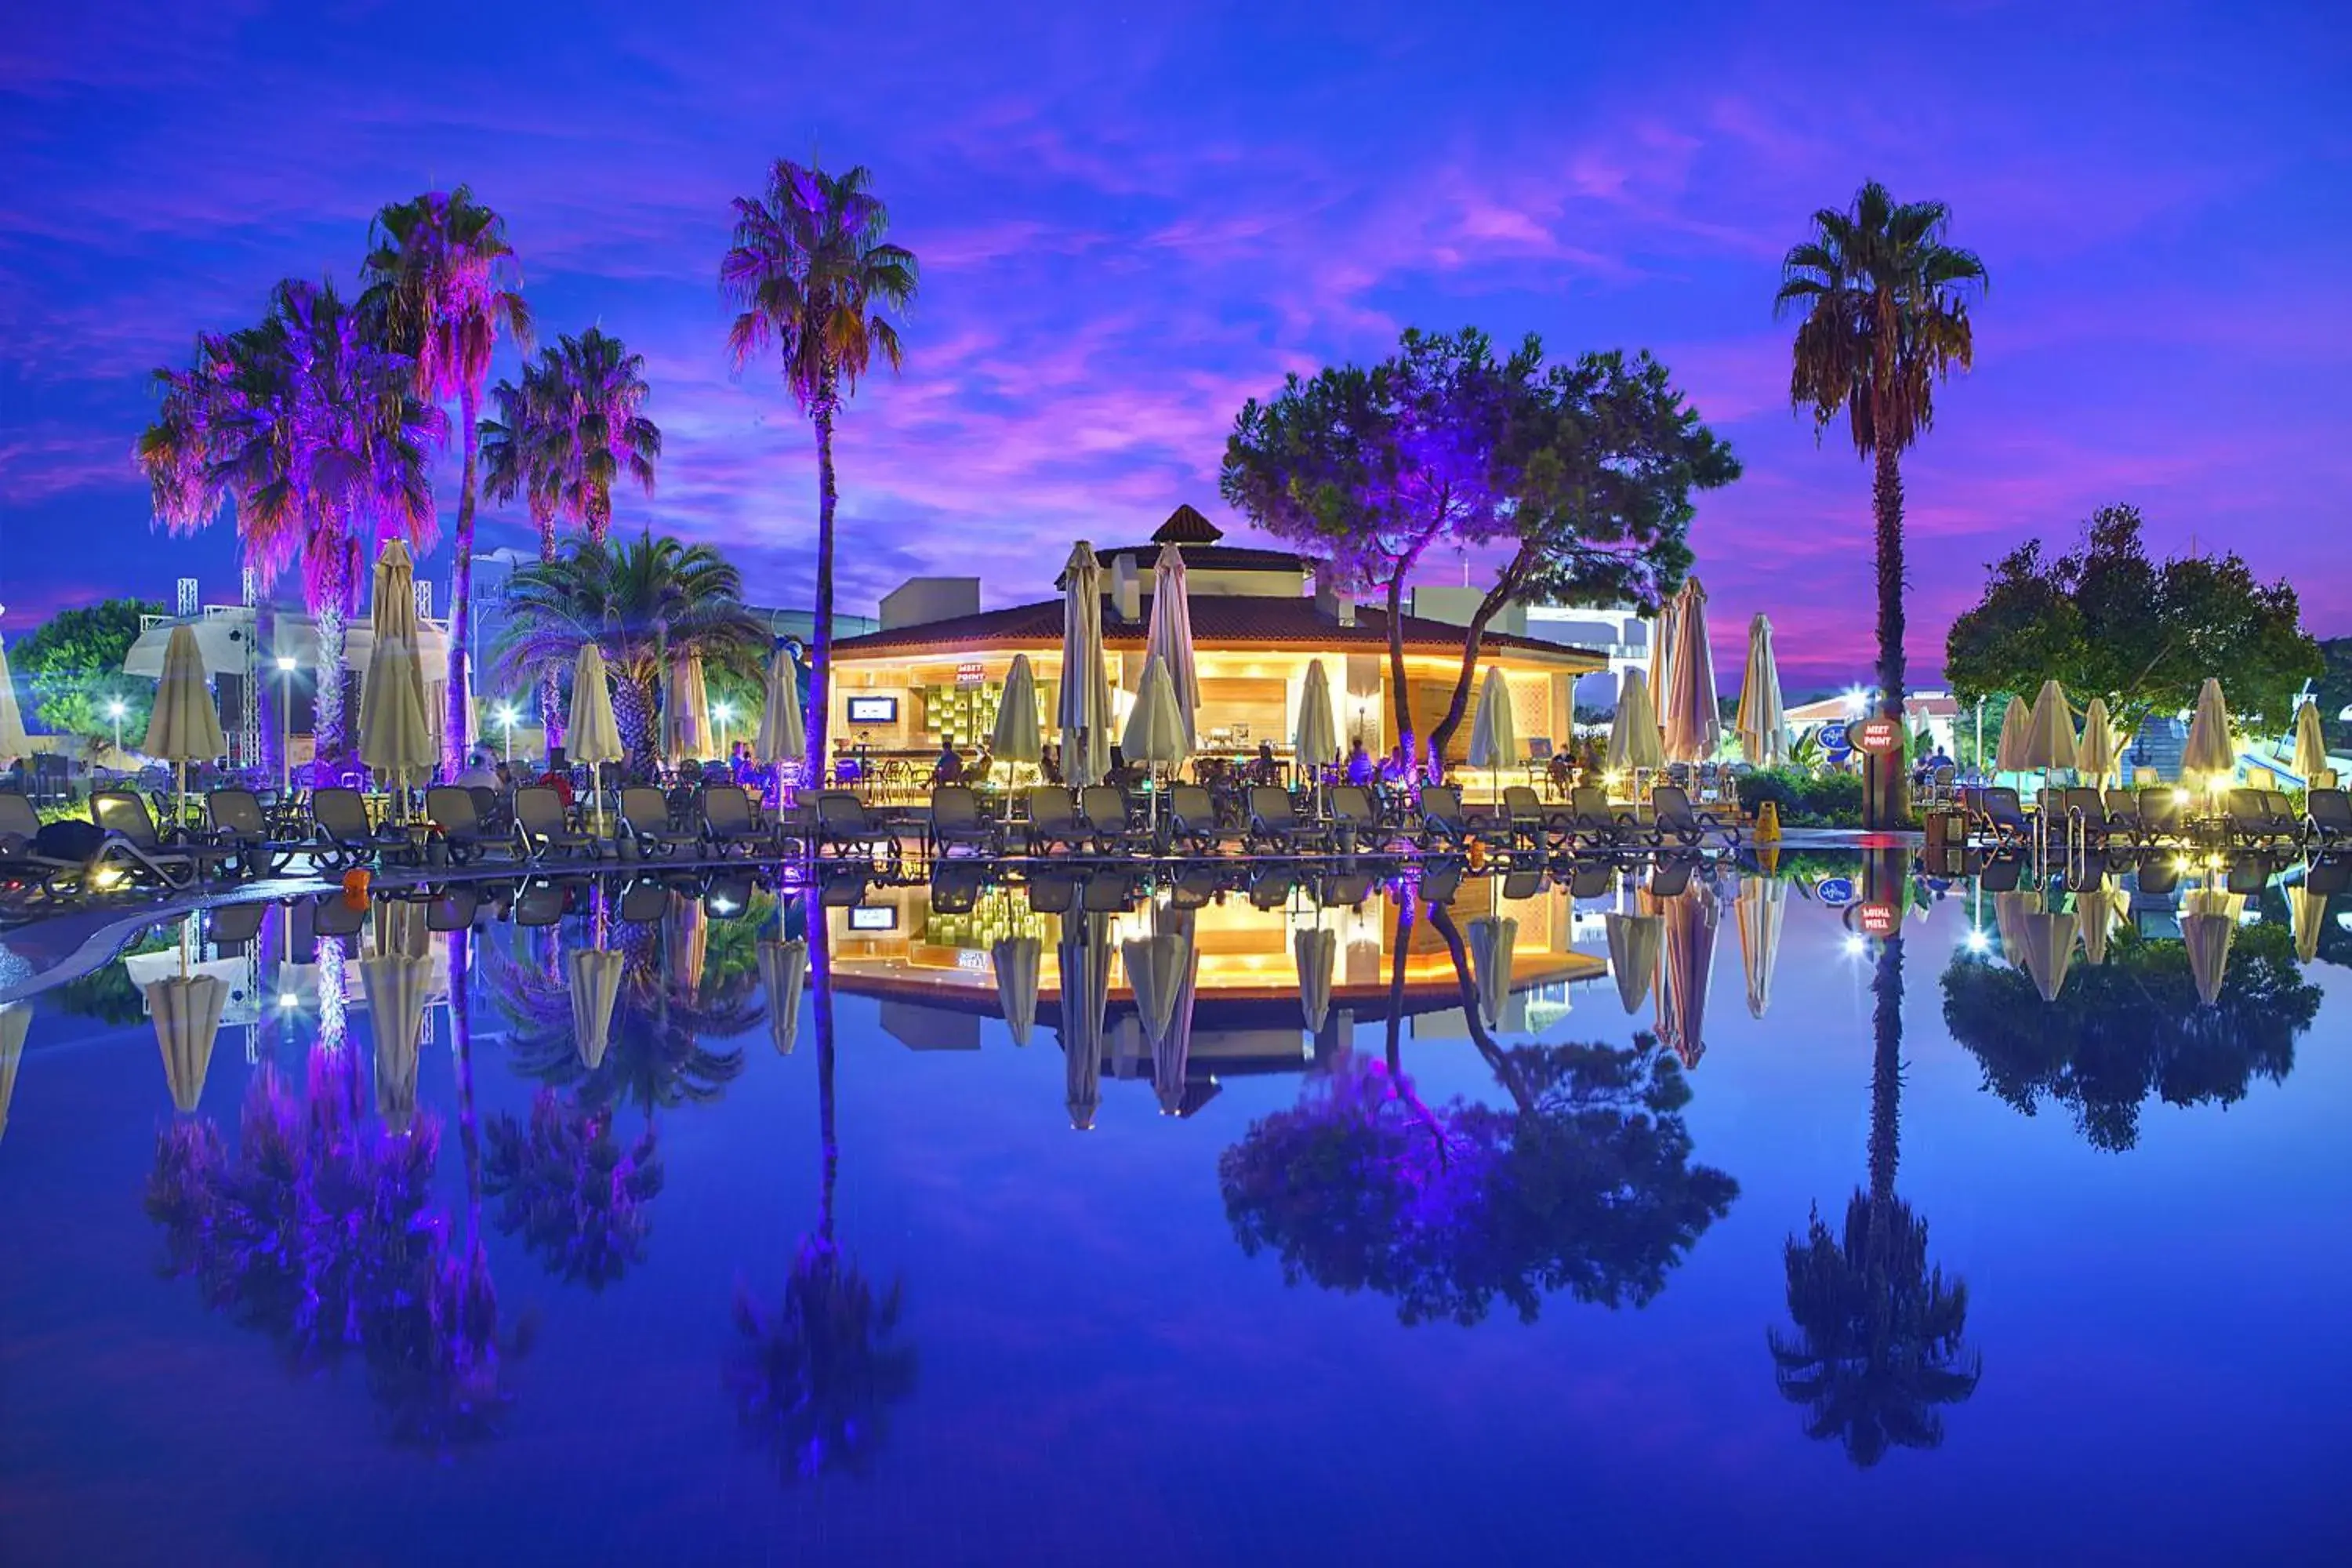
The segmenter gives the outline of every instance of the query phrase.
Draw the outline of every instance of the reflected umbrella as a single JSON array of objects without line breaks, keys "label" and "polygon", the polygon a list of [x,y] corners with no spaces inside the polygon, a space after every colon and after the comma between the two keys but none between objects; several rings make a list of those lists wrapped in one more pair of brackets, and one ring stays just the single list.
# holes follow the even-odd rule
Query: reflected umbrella
[{"label": "reflected umbrella", "polygon": [[419,1060],[429,965],[401,952],[380,952],[360,963],[362,984],[368,1000],[373,1041],[375,1100],[378,1116],[391,1131],[405,1134],[415,1118]]},{"label": "reflected umbrella", "polygon": [[26,1003],[0,1004],[0,1139],[5,1139],[24,1046],[31,1019],[31,1008]]},{"label": "reflected umbrella", "polygon": [[791,1055],[796,1041],[800,1006],[809,963],[806,941],[798,939],[761,941],[757,957],[769,1014],[771,1035],[779,1055]]},{"label": "reflected umbrella", "polygon": [[2211,889],[2195,889],[2183,896],[2179,921],[2182,939],[2199,997],[2207,1007],[2214,1005],[2219,999],[2243,905],[2242,896]]},{"label": "reflected umbrella", "polygon": [[1662,946],[1658,974],[1657,1020],[1659,1038],[1676,1054],[1685,1069],[1695,1067],[1704,1052],[1703,1020],[1709,985],[1717,921],[1715,895],[1702,886],[1655,902],[1662,906]]},{"label": "reflected umbrella", "polygon": [[622,984],[625,961],[621,952],[583,947],[567,954],[568,991],[572,1030],[581,1066],[592,1074],[601,1069],[611,1042],[612,1023]]},{"label": "reflected umbrella", "polygon": [[1741,947],[1748,1007],[1751,1016],[1760,1021],[1767,1016],[1786,909],[1786,882],[1769,875],[1742,878],[1736,899],[1734,913]]},{"label": "reflected umbrella", "polygon": [[1655,914],[1610,912],[1603,916],[1611,971],[1624,1011],[1629,1016],[1637,1013],[1651,991],[1657,973],[1663,940],[1663,921]]},{"label": "reflected umbrella", "polygon": [[1508,917],[1479,917],[1468,922],[1467,947],[1477,1006],[1489,1027],[1500,1027],[1508,1005],[1518,928],[1517,920]]},{"label": "reflected umbrella", "polygon": [[1108,991],[1108,915],[1072,911],[1061,915],[1057,958],[1060,1018],[1059,1037],[1066,1058],[1066,1102],[1074,1130],[1091,1130],[1100,1101],[1100,1074]]},{"label": "reflected umbrella", "polygon": [[1338,950],[1338,932],[1318,927],[1296,931],[1293,939],[1294,962],[1300,990],[1303,1023],[1310,1034],[1320,1034],[1328,1018]]},{"label": "reflected umbrella", "polygon": [[1036,937],[1018,936],[998,940],[992,947],[992,964],[1001,1009],[1014,1046],[1025,1047],[1031,1040],[1036,1013],[1042,961],[1042,943]]},{"label": "reflected umbrella", "polygon": [[199,1102],[227,995],[227,985],[215,975],[202,974],[157,980],[145,986],[145,994],[174,1107],[183,1115],[194,1113]]}]

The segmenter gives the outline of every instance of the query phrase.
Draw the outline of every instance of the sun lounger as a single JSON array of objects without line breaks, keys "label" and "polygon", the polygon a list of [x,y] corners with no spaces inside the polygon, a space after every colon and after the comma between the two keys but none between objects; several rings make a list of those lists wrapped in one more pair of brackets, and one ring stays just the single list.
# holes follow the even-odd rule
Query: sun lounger
[{"label": "sun lounger", "polygon": [[1999,844],[2024,844],[2032,838],[2032,823],[2023,812],[2018,793],[2015,789],[2004,786],[1984,789],[1978,797],[1981,825]]},{"label": "sun lounger", "polygon": [[2291,815],[2275,813],[2266,796],[2271,792],[2242,787],[2229,790],[2226,801],[2229,834],[2239,842],[2250,846],[2298,837],[2301,823]]},{"label": "sun lounger", "polygon": [[570,900],[567,889],[562,883],[546,879],[537,879],[526,884],[514,907],[511,919],[516,926],[527,929],[551,928],[561,921]]},{"label": "sun lounger", "polygon": [[829,790],[819,792],[815,800],[815,849],[820,855],[829,850],[896,860],[899,852],[896,830],[869,813],[863,801],[852,792]]},{"label": "sun lounger", "polygon": [[205,797],[210,839],[214,846],[235,855],[238,870],[247,876],[275,875],[310,847],[308,841],[286,841],[274,835],[256,792],[236,786],[212,790]]},{"label": "sun lounger", "polygon": [[471,886],[458,886],[445,890],[427,906],[426,925],[428,931],[441,932],[462,931],[471,927],[479,910],[480,898],[478,890]]},{"label": "sun lounger", "polygon": [[1450,904],[1458,894],[1465,874],[1465,863],[1458,858],[1448,858],[1432,862],[1424,862],[1417,890],[1424,900],[1439,904]]},{"label": "sun lounger", "polygon": [[1390,837],[1388,826],[1381,820],[1371,791],[1360,785],[1341,784],[1331,786],[1328,793],[1333,835],[1360,851],[1376,851],[1385,847]]},{"label": "sun lounger", "polygon": [[[754,856],[775,853],[779,840],[772,827],[758,823],[748,795],[740,786],[730,783],[705,783],[697,796],[699,837],[711,853],[723,858],[739,850]],[[824,828],[822,814],[824,797],[819,796],[819,833],[822,837]]]},{"label": "sun lounger", "polygon": [[1664,899],[1679,898],[1687,893],[1698,863],[1696,857],[1684,853],[1669,853],[1661,857],[1651,869],[1647,885],[1649,892],[1654,897]]},{"label": "sun lounger", "polygon": [[1139,901],[1140,890],[1137,881],[1128,874],[1117,871],[1098,870],[1085,877],[1080,883],[1080,909],[1088,913],[1126,913],[1134,910]]},{"label": "sun lounger", "polygon": [[2179,884],[2180,870],[2179,859],[2170,852],[2142,853],[2137,863],[2137,889],[2139,893],[2150,897],[2165,897],[2174,892]]},{"label": "sun lounger", "polygon": [[929,888],[929,910],[934,915],[968,915],[976,908],[983,879],[982,867],[971,861],[951,864],[942,861],[934,866]]},{"label": "sun lounger", "polygon": [[56,897],[64,880],[79,875],[86,862],[44,853],[36,847],[41,826],[37,810],[28,797],[17,792],[0,792],[0,880],[33,889],[46,897]]},{"label": "sun lounger", "polygon": [[1085,787],[1079,795],[1079,814],[1087,839],[1099,853],[1121,853],[1143,839],[1146,833],[1131,825],[1124,793],[1113,785],[1100,784]]},{"label": "sun lounger", "polygon": [[2339,896],[2352,887],[2352,858],[2325,854],[2306,866],[2303,886],[2307,892],[2325,897]]},{"label": "sun lounger", "polygon": [[1315,889],[1316,901],[1324,908],[1356,909],[1360,907],[1370,895],[1375,879],[1368,873],[1356,871],[1328,876],[1318,881]]},{"label": "sun lounger", "polygon": [[1560,835],[1564,844],[1580,840],[1612,848],[1622,847],[1645,835],[1635,813],[1611,804],[1604,790],[1598,785],[1579,785],[1572,788],[1570,805],[1562,818],[1564,828]]},{"label": "sun lounger", "polygon": [[2333,846],[2352,837],[2352,798],[2341,788],[2315,788],[2307,792],[2305,801],[2305,827],[2307,839],[2320,846]]},{"label": "sun lounger", "polygon": [[742,919],[749,910],[755,889],[751,875],[747,871],[712,872],[702,889],[702,906],[707,915],[715,920],[730,921]]},{"label": "sun lounger", "polygon": [[314,939],[340,939],[356,936],[366,923],[372,906],[368,900],[351,900],[339,891],[318,895],[310,903],[311,934]]},{"label": "sun lounger", "polygon": [[2178,840],[2183,833],[2183,800],[2181,792],[2170,786],[2150,786],[2138,791],[2138,830],[2136,842],[2145,845]]},{"label": "sun lounger", "polygon": [[701,823],[681,826],[674,818],[669,801],[660,790],[648,785],[632,785],[620,789],[616,816],[621,839],[634,846],[641,860],[691,856],[698,850],[706,836]]},{"label": "sun lounger", "polygon": [[1278,785],[1258,785],[1249,788],[1247,847],[1253,851],[1294,854],[1323,847],[1328,842],[1321,826],[1299,817],[1290,793]]},{"label": "sun lounger", "polygon": [[931,795],[929,826],[931,846],[936,852],[945,854],[960,845],[992,858],[1003,852],[1000,826],[986,815],[975,792],[967,785],[949,784],[936,786]]},{"label": "sun lounger", "polygon": [[670,889],[657,879],[647,876],[642,876],[625,884],[614,904],[614,913],[621,921],[634,925],[647,925],[656,922],[667,913],[670,902]]},{"label": "sun lounger", "polygon": [[1028,843],[1032,854],[1043,854],[1054,849],[1070,849],[1081,847],[1088,835],[1076,811],[1074,795],[1059,785],[1041,785],[1029,788],[1025,796]]},{"label": "sun lounger", "polygon": [[1654,837],[1659,842],[1670,837],[1686,847],[1697,847],[1712,834],[1735,846],[1739,842],[1738,828],[1717,816],[1694,807],[1683,788],[1670,784],[1654,786],[1652,795]]},{"label": "sun lounger", "polygon": [[1542,890],[1544,877],[1540,867],[1521,866],[1507,872],[1497,891],[1500,898],[1507,900],[1522,901],[1534,897]]},{"label": "sun lounger", "polygon": [[2263,790],[2264,805],[2273,820],[2284,825],[2283,836],[2291,841],[2301,842],[2305,834],[2305,815],[2296,808],[2293,801],[2284,792],[2274,789]]},{"label": "sun lounger", "polygon": [[1214,854],[1226,843],[1244,838],[1244,830],[1226,825],[1217,811],[1212,792],[1202,785],[1179,784],[1171,788],[1168,804],[1171,843],[1200,855]]},{"label": "sun lounger", "polygon": [[870,879],[864,866],[829,868],[820,875],[817,902],[821,909],[855,908],[864,903],[870,887]]},{"label": "sun lounger", "polygon": [[1608,860],[1588,860],[1573,861],[1570,866],[1567,889],[1570,900],[1588,900],[1607,897],[1612,892],[1618,870],[1617,863]]},{"label": "sun lounger", "polygon": [[1979,886],[1984,892],[2010,892],[2018,890],[2022,882],[2026,861],[2022,855],[2007,853],[1994,853],[1986,858],[1979,872]]},{"label": "sun lounger", "polygon": [[109,861],[136,879],[171,889],[185,888],[236,862],[235,852],[199,843],[165,844],[144,799],[132,790],[96,790],[90,795],[91,819],[107,836],[93,864]]},{"label": "sun lounger", "polygon": [[388,844],[369,820],[363,797],[357,789],[346,786],[323,786],[313,790],[310,800],[310,818],[314,833],[312,853],[323,869],[341,870],[372,859]]},{"label": "sun lounger", "polygon": [[1027,887],[1027,900],[1032,912],[1039,914],[1056,914],[1068,912],[1076,908],[1077,898],[1077,879],[1075,876],[1062,873],[1046,873],[1031,878]]},{"label": "sun lounger", "polygon": [[535,862],[549,858],[594,859],[598,843],[592,835],[569,827],[561,795],[550,786],[527,786],[518,790],[515,798],[518,840],[526,858]]},{"label": "sun lounger", "polygon": [[2145,828],[2140,815],[2138,796],[2132,791],[2117,788],[2104,791],[2102,804],[2110,839],[2122,838],[2136,844],[2140,841]]},{"label": "sun lounger", "polygon": [[2258,853],[2241,852],[2231,856],[2225,876],[2225,889],[2229,893],[2250,897],[2261,894],[2267,887],[2275,868],[2269,858]]},{"label": "sun lounger", "polygon": [[1466,845],[1472,836],[1457,787],[1446,785],[1426,785],[1421,790],[1418,809],[1419,828],[1416,837],[1424,847],[1435,843],[1458,847]]},{"label": "sun lounger", "polygon": [[499,835],[483,819],[475,793],[467,787],[435,786],[425,792],[425,816],[436,839],[444,846],[450,864],[461,867],[494,852],[513,854],[516,843],[512,833]]},{"label": "sun lounger", "polygon": [[1543,850],[1547,846],[1549,823],[1540,797],[1534,788],[1524,784],[1505,787],[1500,811],[1493,825],[1494,831],[1508,845]]}]

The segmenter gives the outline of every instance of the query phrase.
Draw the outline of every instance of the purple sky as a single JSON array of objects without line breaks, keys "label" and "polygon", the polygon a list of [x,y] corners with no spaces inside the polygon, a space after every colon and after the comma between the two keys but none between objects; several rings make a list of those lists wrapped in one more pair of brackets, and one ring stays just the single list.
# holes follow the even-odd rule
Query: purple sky
[{"label": "purple sky", "polygon": [[[845,608],[860,609],[913,571],[980,572],[992,604],[1041,595],[1071,537],[1136,538],[1182,500],[1227,522],[1214,472],[1234,411],[1290,370],[1381,356],[1403,325],[1541,332],[1555,353],[1617,344],[1658,352],[1748,463],[1744,480],[1704,501],[1695,538],[1727,670],[1748,615],[1771,613],[1793,686],[1861,675],[1869,642],[1867,472],[1841,440],[1821,446],[1785,406],[1785,329],[1769,313],[1779,258],[1811,213],[1874,174],[1905,198],[1942,197],[1992,271],[1974,373],[1942,394],[1940,423],[1909,463],[1915,661],[1930,668],[1986,563],[2029,532],[2064,541],[2099,503],[2140,504],[2159,549],[2223,543],[2299,584],[2313,630],[2352,632],[2352,451],[2341,421],[2352,334],[2345,268],[2352,214],[2352,19],[2326,5],[1557,6],[1155,6],[980,7],[923,1],[830,21],[774,6],[424,4],[39,6],[12,19],[0,62],[0,628],[20,635],[53,607],[200,574],[212,598],[234,595],[230,529],[183,543],[152,533],[130,445],[152,408],[144,372],[184,354],[194,331],[250,320],[278,276],[354,273],[369,215],[383,201],[463,180],[509,216],[544,331],[602,324],[646,355],[667,448],[656,498],[622,500],[619,527],[654,526],[726,545],[763,602],[803,601],[812,568],[814,454],[771,369],[730,375],[715,276],[728,207],[777,153],[867,163],[926,273],[905,376],[863,388],[840,431]],[[525,542],[520,516],[488,516],[484,546]]]}]

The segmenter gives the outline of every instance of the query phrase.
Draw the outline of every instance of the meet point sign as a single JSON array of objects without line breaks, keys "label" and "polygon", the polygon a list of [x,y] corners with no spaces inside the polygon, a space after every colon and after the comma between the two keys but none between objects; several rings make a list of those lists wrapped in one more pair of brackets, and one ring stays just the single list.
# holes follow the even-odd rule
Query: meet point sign
[{"label": "meet point sign", "polygon": [[1856,748],[1874,754],[1883,755],[1895,751],[1901,741],[1901,730],[1897,721],[1881,716],[1860,721],[1849,726],[1850,743]]}]

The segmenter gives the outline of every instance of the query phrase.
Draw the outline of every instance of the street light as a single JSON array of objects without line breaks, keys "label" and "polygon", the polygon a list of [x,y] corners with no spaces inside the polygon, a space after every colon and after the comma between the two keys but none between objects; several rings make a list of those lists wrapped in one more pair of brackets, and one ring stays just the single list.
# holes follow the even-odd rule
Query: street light
[{"label": "street light", "polygon": [[127,711],[127,705],[120,697],[110,700],[106,705],[106,712],[113,723],[114,747],[118,756],[118,765],[122,748],[121,725]]},{"label": "street light", "polygon": [[731,703],[723,700],[712,706],[712,714],[719,726],[719,753],[721,759],[727,758],[726,729],[733,715],[733,708]]},{"label": "street light", "polygon": [[291,737],[291,711],[290,683],[297,663],[296,658],[289,655],[279,655],[274,659],[281,679],[281,794],[290,795]]},{"label": "street light", "polygon": [[504,733],[505,761],[511,763],[512,731],[519,716],[518,711],[511,703],[501,703],[496,710],[496,715]]}]

